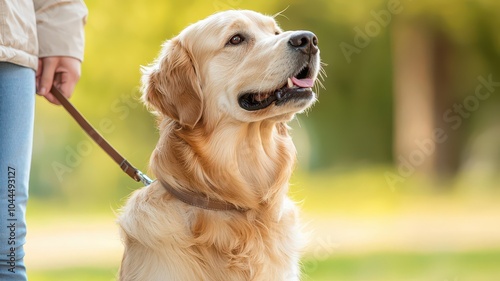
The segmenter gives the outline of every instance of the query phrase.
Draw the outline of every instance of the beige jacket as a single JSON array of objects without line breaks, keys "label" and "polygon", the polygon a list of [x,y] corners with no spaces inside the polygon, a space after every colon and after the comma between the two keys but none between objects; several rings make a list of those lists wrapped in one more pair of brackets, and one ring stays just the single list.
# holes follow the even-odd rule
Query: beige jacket
[{"label": "beige jacket", "polygon": [[59,56],[68,56],[83,60],[84,35],[83,28],[85,24],[87,15],[87,8],[82,0],[0,0],[0,61],[12,63],[36,69],[38,64],[38,57]]}]

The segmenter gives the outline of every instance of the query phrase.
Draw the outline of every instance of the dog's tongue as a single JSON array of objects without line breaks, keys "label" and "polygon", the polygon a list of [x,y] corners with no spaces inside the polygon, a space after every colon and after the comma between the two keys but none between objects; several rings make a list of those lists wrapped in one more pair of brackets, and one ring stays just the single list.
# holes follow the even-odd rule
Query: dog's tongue
[{"label": "dog's tongue", "polygon": [[291,78],[291,79],[294,85],[295,85],[302,88],[309,88],[313,87],[314,83],[314,80],[309,78],[303,79],[298,79],[294,77]]}]

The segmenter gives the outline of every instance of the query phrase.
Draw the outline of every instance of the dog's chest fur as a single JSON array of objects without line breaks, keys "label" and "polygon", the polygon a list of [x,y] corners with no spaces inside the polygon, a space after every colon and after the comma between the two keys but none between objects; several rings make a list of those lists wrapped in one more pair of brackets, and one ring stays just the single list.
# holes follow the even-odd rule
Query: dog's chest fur
[{"label": "dog's chest fur", "polygon": [[[124,220],[120,219],[127,252],[131,253],[137,258],[128,260],[126,255],[123,261],[126,265],[120,274],[123,280],[144,280],[139,276],[148,276],[149,280],[195,281],[240,280],[298,280],[299,271],[298,267],[299,251],[301,240],[299,233],[296,208],[292,202],[285,198],[275,213],[252,211],[241,213],[236,211],[226,212],[209,211],[189,206],[174,199],[158,185],[153,185],[138,191],[133,195],[123,212],[121,218],[133,218]],[[142,256],[143,260],[138,259],[136,255]],[[125,267],[128,272],[123,272]]]}]

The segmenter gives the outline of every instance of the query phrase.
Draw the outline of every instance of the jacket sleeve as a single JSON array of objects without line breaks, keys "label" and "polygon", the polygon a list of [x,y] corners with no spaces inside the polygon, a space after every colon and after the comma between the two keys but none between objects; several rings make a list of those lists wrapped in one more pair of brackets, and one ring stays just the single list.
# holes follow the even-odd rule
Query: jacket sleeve
[{"label": "jacket sleeve", "polygon": [[34,0],[34,5],[36,14],[37,28],[37,32],[39,47],[39,57],[58,56],[67,56],[76,58],[82,61],[84,50],[84,26],[86,22],[88,12],[87,8],[82,0]]}]

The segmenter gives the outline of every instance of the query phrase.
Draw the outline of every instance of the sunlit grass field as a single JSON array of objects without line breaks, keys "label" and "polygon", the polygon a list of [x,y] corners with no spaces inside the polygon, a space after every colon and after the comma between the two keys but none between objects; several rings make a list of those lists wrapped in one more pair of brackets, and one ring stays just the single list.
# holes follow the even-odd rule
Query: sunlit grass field
[{"label": "sunlit grass field", "polygon": [[[350,172],[331,171],[319,174],[309,174],[298,171],[292,180],[291,196],[301,205],[306,221],[312,220],[308,230],[316,232],[311,239],[313,245],[307,250],[302,261],[303,281],[496,281],[500,279],[500,198],[496,183],[469,186],[466,180],[449,181],[446,186],[437,186],[429,181],[413,178],[398,186],[390,186],[385,179],[386,168],[371,168]],[[100,203],[101,209],[95,207],[95,202],[89,202],[89,210],[80,209],[85,203],[74,206],[65,206],[33,200],[28,213],[34,236],[54,229],[54,233],[61,234],[60,228],[71,234],[71,228],[75,227],[75,233],[84,230],[93,233],[85,224],[99,229],[105,226],[111,229],[110,237],[116,237],[113,214],[118,203]],[[28,269],[30,281],[108,281],[115,280],[118,271],[120,250],[112,250],[114,256],[109,260],[99,261],[87,256],[82,259],[78,252],[64,252],[55,256],[49,267],[44,267],[36,258],[31,261],[33,267]],[[95,236],[86,238],[85,234],[79,233],[69,243],[81,243],[97,250],[106,242]],[[63,261],[75,259],[75,263],[59,265],[57,259]],[[32,239],[33,243],[43,243],[43,241]],[[90,210],[90,215],[84,213]],[[41,258],[45,257],[42,251]]]},{"label": "sunlit grass field", "polygon": [[[493,281],[500,280],[500,250],[494,251],[489,251],[458,253],[436,253],[432,254],[410,253],[376,253],[364,255],[346,256],[336,256],[320,261],[309,259],[304,259],[304,275],[303,280],[326,281],[444,281]],[[83,268],[69,268],[60,270],[32,271],[29,279],[37,281],[65,281],[69,280],[76,281],[108,281],[115,280],[118,268],[81,267]]]}]

